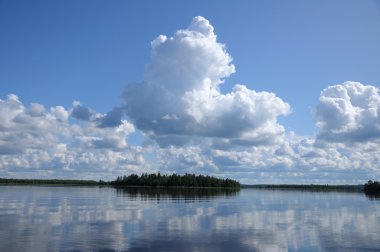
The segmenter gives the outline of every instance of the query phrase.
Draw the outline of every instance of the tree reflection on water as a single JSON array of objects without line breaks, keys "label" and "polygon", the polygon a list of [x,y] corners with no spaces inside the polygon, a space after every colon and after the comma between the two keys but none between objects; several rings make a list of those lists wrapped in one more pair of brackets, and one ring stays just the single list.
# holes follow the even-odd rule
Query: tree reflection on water
[{"label": "tree reflection on water", "polygon": [[138,187],[129,187],[127,188],[116,188],[117,196],[126,197],[131,199],[146,200],[159,200],[161,199],[176,200],[194,201],[199,200],[208,200],[212,198],[218,197],[219,198],[236,196],[241,190],[237,188],[225,189],[227,188],[160,188]]}]

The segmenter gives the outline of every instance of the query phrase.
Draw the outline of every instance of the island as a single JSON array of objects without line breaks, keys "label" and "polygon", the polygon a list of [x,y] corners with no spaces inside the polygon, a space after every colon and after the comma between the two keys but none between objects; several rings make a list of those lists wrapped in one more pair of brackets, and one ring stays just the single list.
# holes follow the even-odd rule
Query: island
[{"label": "island", "polygon": [[204,187],[227,188],[240,188],[240,182],[230,179],[223,179],[204,175],[186,174],[182,175],[174,173],[172,175],[168,175],[157,173],[148,174],[144,172],[142,175],[132,174],[128,176],[119,176],[116,180],[111,182],[110,184],[118,187],[123,186],[137,186],[160,187]]}]

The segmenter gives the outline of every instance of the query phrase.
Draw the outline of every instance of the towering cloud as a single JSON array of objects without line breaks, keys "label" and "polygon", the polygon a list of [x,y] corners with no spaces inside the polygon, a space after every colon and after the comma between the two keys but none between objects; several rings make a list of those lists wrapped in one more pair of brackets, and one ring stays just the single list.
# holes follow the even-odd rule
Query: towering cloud
[{"label": "towering cloud", "polygon": [[126,112],[136,126],[153,137],[167,142],[178,143],[178,138],[184,139],[188,136],[196,136],[226,138],[233,140],[237,143],[249,142],[253,144],[269,144],[284,133],[284,128],[277,123],[277,116],[286,115],[290,112],[290,106],[272,93],[264,92],[256,92],[243,85],[236,85],[230,93],[222,94],[219,87],[235,70],[231,56],[227,53],[224,45],[218,42],[214,29],[206,19],[198,16],[194,18],[187,29],[177,31],[173,37],[159,36],[151,43],[152,50],[150,62],[147,67],[143,82],[128,85],[124,93],[125,105]]},{"label": "towering cloud", "polygon": [[380,98],[379,89],[373,86],[360,84],[362,83],[348,81],[342,84],[328,87],[321,92],[320,102],[316,110],[316,116],[317,124],[320,128],[319,139],[335,142],[363,142],[380,137]]}]

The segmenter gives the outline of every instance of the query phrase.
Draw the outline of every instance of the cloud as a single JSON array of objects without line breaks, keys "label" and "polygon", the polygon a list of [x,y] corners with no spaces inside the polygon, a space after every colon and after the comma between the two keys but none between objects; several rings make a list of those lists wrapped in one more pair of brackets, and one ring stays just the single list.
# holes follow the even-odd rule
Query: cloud
[{"label": "cloud", "polygon": [[[144,75],[144,81],[127,85],[123,95],[125,102],[124,110],[135,126],[157,142],[161,148],[155,149],[157,165],[163,171],[183,171],[210,174],[237,178],[246,183],[269,182],[307,183],[311,180],[323,183],[333,179],[338,183],[358,180],[357,174],[361,173],[361,178],[366,178],[379,173],[379,162],[375,157],[379,155],[380,144],[373,141],[377,137],[379,128],[378,117],[379,97],[377,88],[351,82],[327,88],[321,94],[320,103],[316,109],[317,124],[320,129],[317,138],[298,136],[294,133],[287,133],[282,125],[277,122],[278,117],[288,115],[291,111],[290,105],[271,92],[258,92],[240,84],[235,85],[230,92],[221,93],[220,88],[224,82],[235,70],[231,56],[227,53],[225,45],[218,42],[214,29],[207,20],[201,17],[195,17],[187,29],[179,30],[171,37],[161,35],[151,42],[151,58]],[[347,145],[348,141],[356,144]]]},{"label": "cloud", "polygon": [[89,126],[84,130],[82,136],[87,135],[88,143],[96,148],[102,148],[109,149],[115,151],[120,151],[125,150],[128,145],[126,139],[128,135],[134,132],[134,126],[124,119],[121,123],[121,125],[116,128],[108,127],[100,128],[95,125],[92,126],[91,130],[89,130]]},{"label": "cloud", "polygon": [[[274,145],[262,144],[234,143],[240,139],[181,135],[171,138],[159,135],[156,139],[166,148],[159,148],[154,142],[145,146],[130,145],[127,140],[129,136],[135,132],[135,127],[128,120],[121,120],[120,126],[100,128],[98,120],[82,121],[78,124],[65,116],[75,109],[58,106],[47,108],[35,102],[28,107],[23,105],[16,95],[9,95],[6,100],[0,100],[0,176],[17,177],[55,177],[103,179],[113,179],[119,175],[153,171],[206,174],[221,177],[229,177],[237,179],[244,183],[361,183],[380,174],[380,141],[354,142],[349,143],[321,141],[312,137],[302,137],[292,133],[287,133]],[[105,117],[93,110],[93,114],[100,118]],[[174,145],[172,140],[179,140]]]},{"label": "cloud", "polygon": [[59,121],[64,122],[68,119],[69,115],[68,111],[66,111],[64,107],[60,106],[55,106],[57,107],[53,107],[49,110],[51,110],[51,114],[55,117],[55,119]]},{"label": "cloud", "polygon": [[266,92],[258,92],[249,89],[243,85],[236,85],[230,93],[222,94],[219,87],[235,70],[231,56],[227,53],[224,45],[218,42],[214,29],[207,19],[198,16],[194,18],[187,29],[177,31],[172,38],[160,34],[151,44],[151,58],[146,70],[143,82],[128,84],[123,95],[125,102],[125,111],[134,124],[138,128],[165,145],[181,143],[188,138],[183,136],[195,136],[217,138],[226,138],[237,144],[271,144],[284,134],[284,127],[277,123],[277,117],[286,115],[290,113],[290,106],[274,94]]},{"label": "cloud", "polygon": [[84,106],[78,102],[74,102],[73,104],[74,106],[71,113],[71,116],[76,119],[86,121],[90,121],[95,116],[95,112],[92,110]]},{"label": "cloud", "polygon": [[[16,95],[10,94],[5,101],[0,99],[0,176],[33,177],[68,177],[113,179],[117,174],[122,175],[129,171],[137,172],[140,168],[149,169],[145,163],[143,149],[137,146],[128,146],[127,137],[135,131],[134,126],[126,120],[122,120],[111,127],[99,127],[99,121],[94,119],[104,120],[100,122],[108,122],[108,115],[103,116],[92,110],[89,119],[82,113],[78,113],[80,103],[74,102],[74,108],[68,109],[61,106],[57,106],[47,109],[41,104],[33,103],[28,107],[24,106]],[[69,119],[70,114],[85,120],[79,124],[73,123]]]},{"label": "cloud", "polygon": [[192,139],[192,143],[182,146],[172,146],[164,148],[156,148],[154,151],[158,157],[154,162],[162,172],[192,172],[211,175],[219,177],[229,177],[238,179],[243,183],[320,183],[358,184],[380,175],[380,143],[373,142],[352,144],[321,142],[312,137],[304,137],[298,136],[293,133],[287,133],[281,142],[275,145],[260,145],[256,146],[242,145],[233,145],[224,139],[222,143],[217,143],[230,148],[218,148],[213,139],[202,138]]},{"label": "cloud", "polygon": [[[67,121],[68,113],[62,106],[53,107],[47,112],[43,106],[44,105],[33,103],[30,108],[25,108],[16,95],[12,94],[5,100],[0,100],[0,154],[18,154],[22,153],[27,149],[50,148],[58,138],[65,135],[66,131],[61,126]],[[51,132],[52,128],[57,129],[56,135]]]},{"label": "cloud", "polygon": [[98,127],[102,128],[113,127],[119,126],[122,122],[122,118],[124,114],[124,112],[121,108],[115,107],[114,109],[109,112],[104,116],[101,117],[97,119],[98,123]]},{"label": "cloud", "polygon": [[83,106],[80,102],[74,100],[73,104],[73,108],[71,112],[71,116],[76,119],[78,120],[92,122],[96,122],[98,127],[100,128],[117,127],[122,124],[122,118],[124,115],[124,111],[122,108],[116,107],[104,115],[102,115],[87,107]]},{"label": "cloud", "polygon": [[44,115],[45,111],[45,109],[43,105],[36,103],[32,103],[30,107],[27,111],[27,115],[28,114],[33,117],[40,117]]},{"label": "cloud", "polygon": [[362,142],[379,139],[380,135],[380,96],[378,88],[370,85],[364,85],[358,82],[353,82],[349,81],[342,84],[330,86],[322,91],[320,97],[320,102],[316,109],[316,117],[317,125],[320,129],[318,139],[334,142]]}]

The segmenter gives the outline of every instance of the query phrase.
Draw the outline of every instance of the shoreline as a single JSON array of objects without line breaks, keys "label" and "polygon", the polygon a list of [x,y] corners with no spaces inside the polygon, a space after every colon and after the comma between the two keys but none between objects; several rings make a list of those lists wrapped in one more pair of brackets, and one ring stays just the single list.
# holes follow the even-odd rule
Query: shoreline
[{"label": "shoreline", "polygon": [[363,191],[363,185],[343,185],[345,186],[337,185],[304,185],[300,184],[288,185],[242,185],[240,188],[236,187],[230,187],[194,186],[136,186],[132,185],[128,186],[117,186],[110,184],[100,183],[102,184],[82,183],[22,183],[18,182],[14,183],[1,183],[0,181],[0,186],[57,186],[78,187],[82,186],[91,187],[110,187],[120,189],[126,188],[145,189],[251,189],[274,190],[286,190],[309,191]]}]

